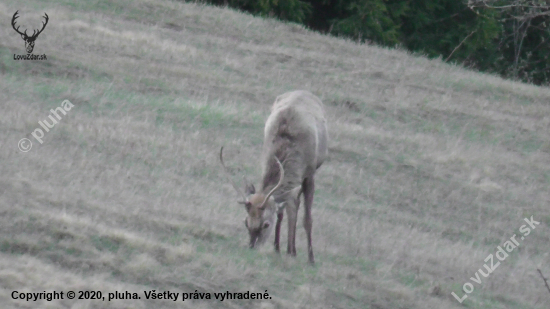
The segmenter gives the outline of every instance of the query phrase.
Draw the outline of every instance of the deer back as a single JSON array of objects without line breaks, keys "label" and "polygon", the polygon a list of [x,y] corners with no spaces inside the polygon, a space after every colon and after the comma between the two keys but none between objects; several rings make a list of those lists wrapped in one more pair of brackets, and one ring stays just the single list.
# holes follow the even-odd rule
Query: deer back
[{"label": "deer back", "polygon": [[277,97],[265,125],[264,134],[264,141],[262,155],[262,190],[275,185],[279,179],[279,169],[274,158],[277,157],[282,163],[285,171],[283,185],[279,188],[278,193],[287,191],[301,185],[303,179],[312,176],[322,164],[328,153],[328,136],[324,108],[320,99],[308,91],[301,90],[286,93]]}]

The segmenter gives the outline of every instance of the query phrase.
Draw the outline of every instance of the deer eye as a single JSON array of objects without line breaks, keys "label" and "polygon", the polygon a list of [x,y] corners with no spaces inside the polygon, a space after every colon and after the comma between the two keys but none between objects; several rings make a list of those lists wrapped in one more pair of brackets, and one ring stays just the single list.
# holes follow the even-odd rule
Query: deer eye
[{"label": "deer eye", "polygon": [[248,223],[246,218],[244,221],[245,226],[248,228]]},{"label": "deer eye", "polygon": [[269,228],[270,224],[268,221],[265,221],[262,226],[263,229],[265,229]]}]

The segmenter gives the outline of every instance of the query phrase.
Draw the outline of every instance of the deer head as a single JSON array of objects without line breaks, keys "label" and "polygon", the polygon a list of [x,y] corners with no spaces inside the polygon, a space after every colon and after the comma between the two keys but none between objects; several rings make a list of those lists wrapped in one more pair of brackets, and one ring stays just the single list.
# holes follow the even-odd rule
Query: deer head
[{"label": "deer head", "polygon": [[230,182],[233,187],[242,198],[238,203],[244,205],[248,215],[244,221],[245,225],[248,230],[250,238],[249,247],[254,248],[264,243],[271,235],[276,218],[276,214],[283,209],[285,203],[277,203],[272,195],[282,184],[284,177],[284,170],[280,161],[275,157],[276,162],[280,172],[279,181],[276,186],[272,188],[269,192],[256,192],[255,187],[247,182],[245,177],[245,188],[246,194],[232,181],[229,173],[223,161],[223,147],[221,147],[220,154],[220,161],[224,171],[227,175]]},{"label": "deer head", "polygon": [[43,24],[42,29],[38,30],[33,30],[33,34],[31,36],[27,35],[26,30],[24,32],[20,32],[19,29],[19,25],[16,29],[16,19],[20,17],[18,15],[17,17],[18,11],[16,11],[13,16],[11,23],[14,30],[21,35],[22,39],[25,41],[25,45],[27,53],[32,53],[34,47],[35,41],[38,36],[45,28],[48,22],[49,18],[47,14],[45,12],[45,16],[42,16],[45,18],[45,22],[43,22]]}]

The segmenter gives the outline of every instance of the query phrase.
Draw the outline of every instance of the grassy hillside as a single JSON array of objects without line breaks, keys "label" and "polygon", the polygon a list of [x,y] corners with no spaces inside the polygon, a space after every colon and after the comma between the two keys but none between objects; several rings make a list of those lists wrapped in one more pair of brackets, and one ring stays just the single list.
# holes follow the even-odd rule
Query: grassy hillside
[{"label": "grassy hillside", "polygon": [[[5,0],[0,3],[1,36],[0,51],[0,299],[3,308],[365,308],[374,309],[549,308],[550,297],[536,268],[550,278],[550,89],[530,86],[468,71],[433,60],[414,57],[402,51],[366,46],[313,33],[298,26],[255,18],[229,10],[166,0],[22,1]],[[292,89],[309,89],[324,101],[328,115],[330,139],[329,159],[318,172],[313,214],[314,268],[307,264],[306,238],[299,215],[296,259],[274,253],[271,244],[257,251],[248,250],[243,207],[236,203],[237,196],[219,167],[219,147],[225,145],[225,160],[238,182],[243,175],[257,183],[264,121],[276,96]],[[141,300],[64,300],[29,302],[11,299],[12,292],[75,291],[83,290],[139,293]],[[145,300],[144,290],[180,292],[269,292],[270,300],[241,300]],[[16,9],[20,11],[19,25],[38,28],[43,11],[50,15],[49,25],[37,39],[34,54],[47,54],[48,61],[15,61],[12,54],[24,54],[24,42],[8,23]],[[516,233],[520,244],[480,285],[471,281],[490,254]],[[75,106],[38,142],[32,134],[65,99]],[[525,216],[541,222],[523,241],[519,237]],[[450,293],[462,296],[466,281],[476,288],[461,305]],[[32,149],[24,154],[16,146],[22,137],[32,141]],[[281,244],[286,249],[286,217]]]}]

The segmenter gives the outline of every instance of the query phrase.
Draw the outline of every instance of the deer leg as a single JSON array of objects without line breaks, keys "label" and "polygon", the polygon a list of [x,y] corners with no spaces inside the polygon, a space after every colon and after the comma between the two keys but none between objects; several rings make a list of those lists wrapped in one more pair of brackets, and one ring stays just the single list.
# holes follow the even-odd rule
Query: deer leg
[{"label": "deer leg", "polygon": [[293,226],[293,235],[292,248],[293,256],[296,256],[296,249],[295,245],[296,239],[296,234],[297,218],[299,210],[301,200],[300,199],[300,195],[299,193],[296,199],[296,205],[295,216]]},{"label": "deer leg", "polygon": [[[291,255],[292,256],[296,256],[295,239],[296,227],[297,215],[299,204],[299,198],[298,198],[296,203],[291,203],[295,205],[287,205],[286,210],[287,208],[288,222],[288,235],[287,250],[287,254]],[[288,207],[291,206],[293,207]]]},{"label": "deer leg", "polygon": [[312,238],[311,234],[312,228],[312,223],[311,210],[313,201],[314,191],[314,180],[313,176],[305,179],[303,183],[304,199],[305,208],[304,221],[304,226],[306,233],[308,245],[308,257],[309,263],[314,264],[314,256],[312,246]]},{"label": "deer leg", "polygon": [[277,220],[275,230],[275,239],[274,243],[275,249],[276,252],[280,252],[279,239],[280,241],[280,230],[284,214],[284,212],[281,212],[277,214]]}]

